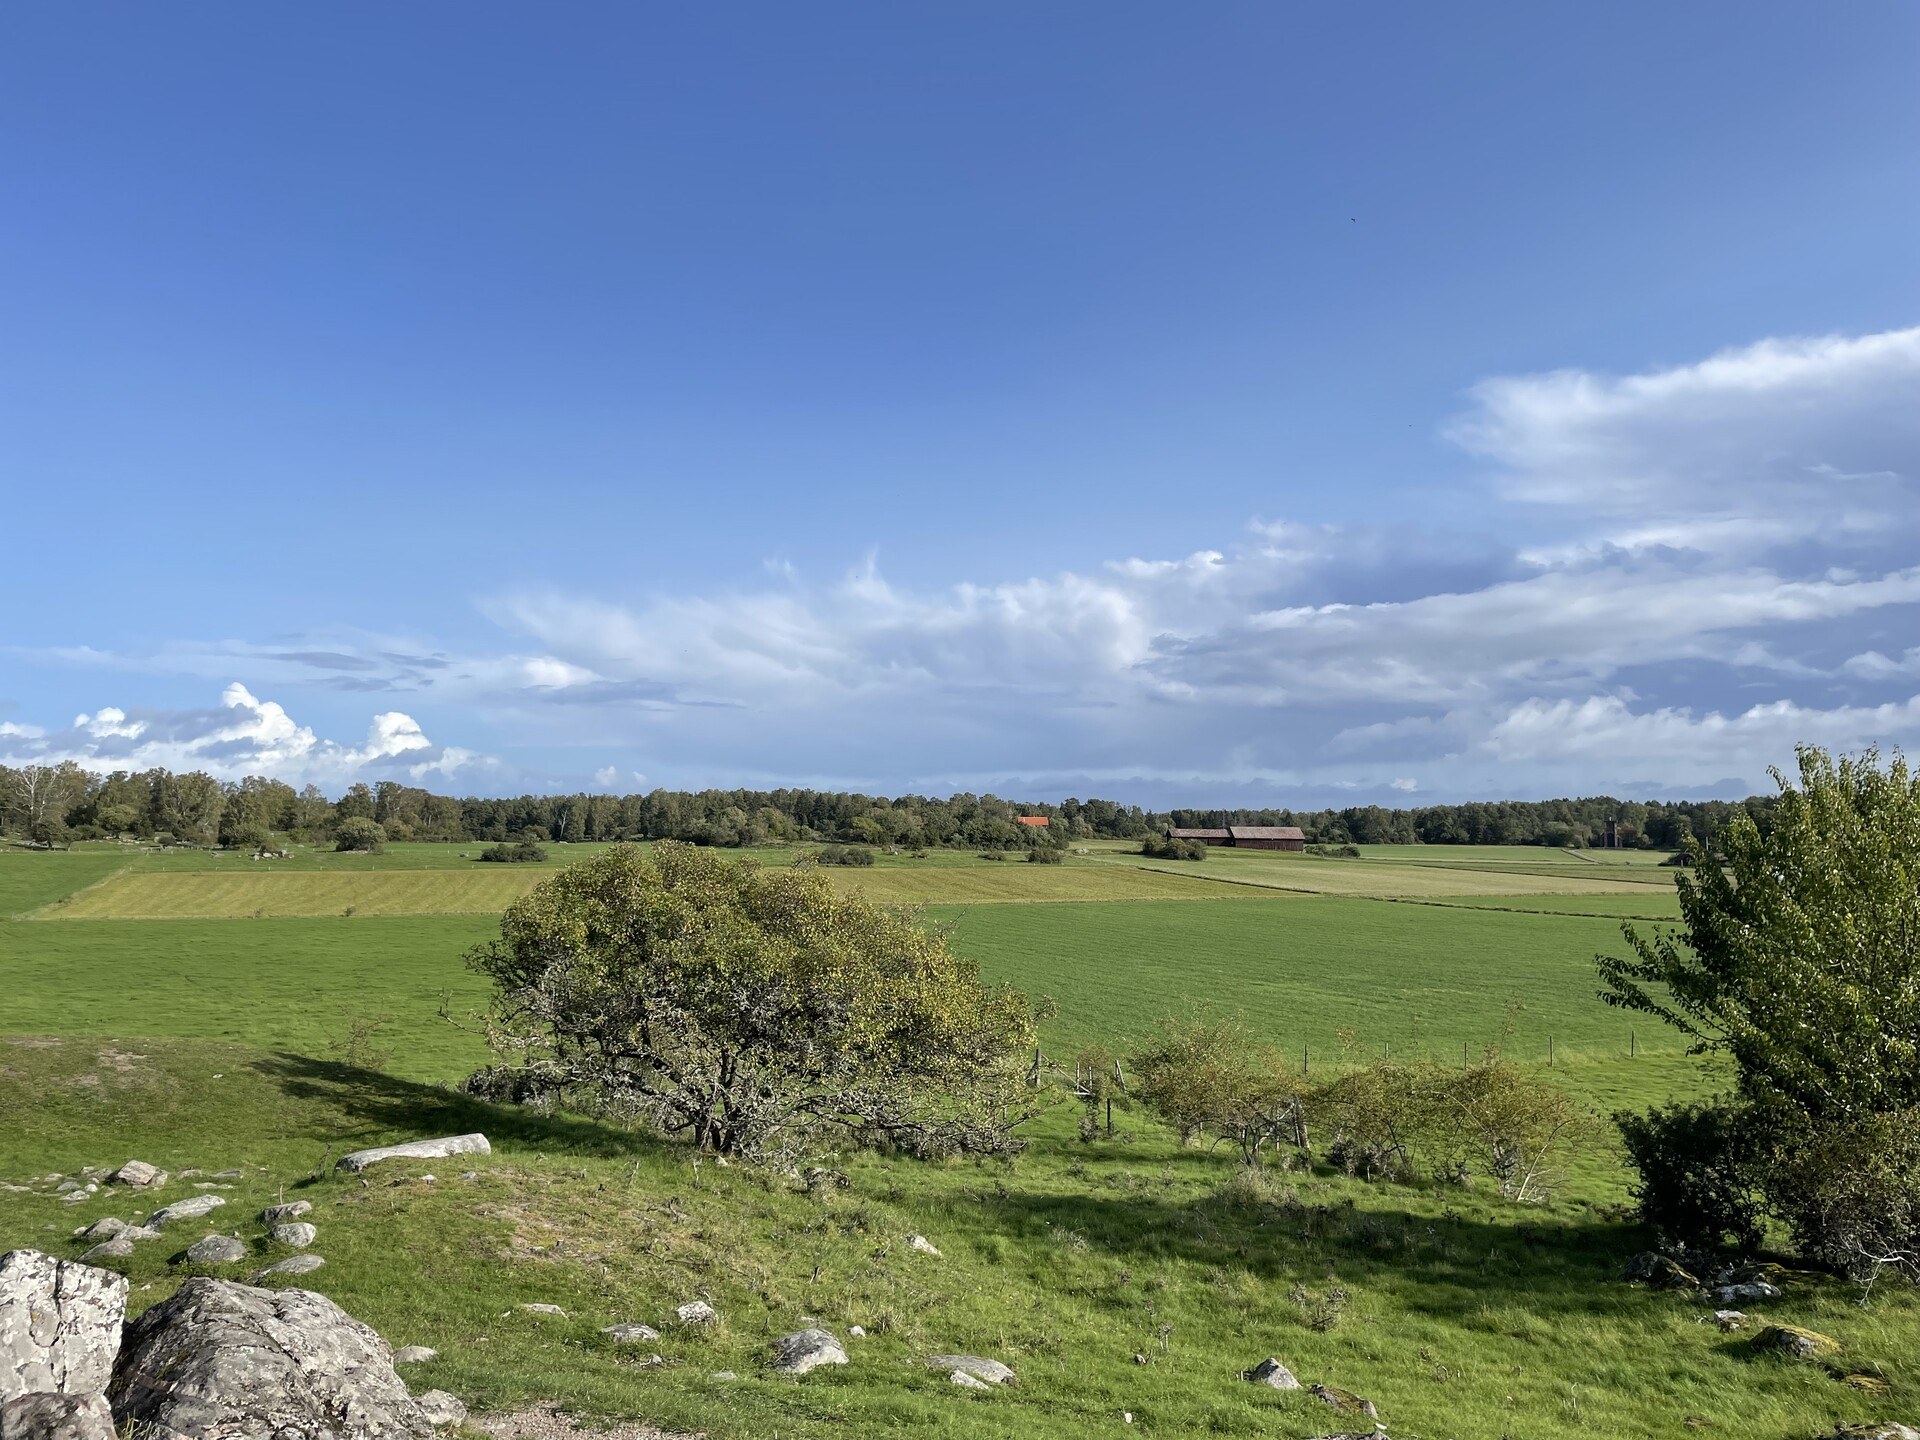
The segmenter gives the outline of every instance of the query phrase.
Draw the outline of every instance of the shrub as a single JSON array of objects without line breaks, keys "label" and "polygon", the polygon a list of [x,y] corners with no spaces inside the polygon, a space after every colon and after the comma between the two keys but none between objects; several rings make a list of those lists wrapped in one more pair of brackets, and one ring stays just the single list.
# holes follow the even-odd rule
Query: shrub
[{"label": "shrub", "polygon": [[812,859],[821,865],[859,867],[870,866],[875,863],[875,855],[871,849],[861,846],[851,846],[832,844],[813,852]]},{"label": "shrub", "polygon": [[547,853],[543,847],[532,841],[523,840],[517,843],[498,843],[484,848],[479,855],[479,860],[492,863],[539,863],[547,860]]},{"label": "shrub", "polygon": [[1304,847],[1305,853],[1323,858],[1362,859],[1362,851],[1354,844],[1310,844]]},{"label": "shrub", "polygon": [[1741,1250],[1756,1249],[1763,1237],[1765,1208],[1759,1150],[1750,1119],[1727,1100],[1704,1104],[1678,1104],[1641,1115],[1622,1112],[1614,1117],[1639,1182],[1632,1189],[1642,1218],[1667,1244],[1689,1249],[1728,1246]]},{"label": "shrub", "polygon": [[1304,1151],[1307,1145],[1305,1084],[1272,1049],[1256,1045],[1240,1020],[1164,1022],[1159,1035],[1133,1058],[1137,1096],[1175,1127],[1183,1143],[1204,1134],[1235,1145],[1247,1165],[1258,1164],[1263,1147],[1283,1138]]},{"label": "shrub", "polygon": [[978,858],[985,861],[1000,862],[1005,861],[1007,855],[1002,851],[983,851],[979,853]]},{"label": "shrub", "polygon": [[1060,850],[1049,847],[1036,847],[1029,850],[1026,857],[1027,862],[1043,864],[1061,864],[1065,860]]},{"label": "shrub", "polygon": [[371,819],[356,816],[341,820],[335,828],[336,851],[377,854],[383,850],[386,837],[383,827]]},{"label": "shrub", "polygon": [[1165,836],[1148,836],[1142,842],[1141,855],[1155,858],[1194,861],[1206,860],[1208,847],[1203,841]]},{"label": "shrub", "polygon": [[553,876],[506,910],[499,939],[469,951],[468,965],[495,982],[486,1035],[502,1065],[474,1080],[493,1093],[513,1093],[516,1070],[541,1079],[540,1095],[617,1116],[643,1117],[712,1151],[761,1159],[794,1155],[831,1132],[844,1139],[928,1153],[1013,1153],[1017,1098],[1023,1090],[1015,1053],[1032,1043],[1034,1014],[1024,995],[980,983],[976,966],[904,916],[838,891],[814,866],[768,870],[681,843],[663,842],[649,855],[625,844]]}]

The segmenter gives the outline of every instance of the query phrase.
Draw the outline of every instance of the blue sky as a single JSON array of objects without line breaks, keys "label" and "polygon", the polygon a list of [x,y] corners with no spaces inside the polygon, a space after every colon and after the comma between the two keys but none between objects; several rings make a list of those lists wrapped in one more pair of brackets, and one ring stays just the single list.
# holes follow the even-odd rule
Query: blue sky
[{"label": "blue sky", "polygon": [[0,486],[9,535],[0,616],[0,757],[275,774],[328,787],[392,775],[456,791],[799,783],[1203,803],[1748,792],[1795,743],[1914,745],[1920,723],[1920,115],[1920,9],[1874,0],[1851,5],[452,5],[13,7],[0,25]]}]

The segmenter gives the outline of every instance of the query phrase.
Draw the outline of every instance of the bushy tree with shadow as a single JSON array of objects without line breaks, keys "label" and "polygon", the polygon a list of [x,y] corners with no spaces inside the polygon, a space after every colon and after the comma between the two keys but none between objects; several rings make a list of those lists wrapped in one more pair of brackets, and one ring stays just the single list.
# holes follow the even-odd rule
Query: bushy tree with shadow
[{"label": "bushy tree with shadow", "polygon": [[906,916],[840,893],[815,866],[770,869],[668,841],[647,854],[627,845],[560,872],[504,912],[500,938],[471,950],[468,963],[496,986],[484,1029],[499,1062],[467,1082],[472,1092],[641,1118],[713,1152],[757,1158],[791,1157],[829,1140],[890,1146],[918,1154],[1012,1152],[1021,1086],[1017,1057],[1033,1038],[1032,1008],[1019,992],[983,985],[975,967]]}]

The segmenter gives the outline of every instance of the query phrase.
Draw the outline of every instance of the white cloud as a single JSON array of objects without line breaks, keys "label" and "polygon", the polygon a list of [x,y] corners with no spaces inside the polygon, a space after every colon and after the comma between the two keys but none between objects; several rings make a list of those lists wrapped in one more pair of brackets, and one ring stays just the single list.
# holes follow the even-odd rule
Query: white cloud
[{"label": "white cloud", "polygon": [[0,750],[0,762],[15,764],[72,761],[94,771],[137,770],[159,767],[177,771],[202,770],[224,780],[262,774],[300,784],[309,781],[332,787],[361,778],[396,778],[419,782],[431,775],[446,779],[462,772],[483,772],[495,762],[472,751],[434,745],[411,716],[394,710],[373,716],[364,744],[352,745],[319,738],[312,728],[296,723],[279,702],[259,699],[242,683],[233,682],[222,692],[220,709],[199,711],[128,711],[111,706],[77,716],[68,730],[48,732],[25,726],[0,726],[0,736],[15,743]]},{"label": "white cloud", "polygon": [[[77,646],[39,656],[76,666],[248,678],[251,685],[426,694],[440,714],[474,711],[533,741],[613,757],[592,779],[613,789],[636,760],[666,784],[815,781],[898,789],[1005,776],[1339,787],[1403,796],[1575,789],[1613,781],[1759,775],[1803,737],[1839,743],[1905,734],[1907,707],[1881,705],[1887,684],[1920,675],[1920,328],[1852,338],[1768,340],[1696,362],[1622,377],[1572,371],[1485,380],[1447,433],[1492,468],[1471,508],[1484,533],[1442,535],[1401,524],[1310,525],[1268,518],[1230,542],[1171,557],[1146,553],[1051,575],[928,587],[898,583],[873,555],[823,583],[778,560],[738,590],[617,596],[534,587],[483,604],[503,638],[491,653],[449,653],[419,638],[332,633],[277,646],[231,641],[179,644],[142,657]],[[41,744],[116,753],[236,754],[301,772],[473,773],[479,758],[432,744],[403,709],[383,712],[363,745],[327,742],[238,686],[212,720],[104,708]],[[1381,779],[1354,779],[1356,759]]]}]

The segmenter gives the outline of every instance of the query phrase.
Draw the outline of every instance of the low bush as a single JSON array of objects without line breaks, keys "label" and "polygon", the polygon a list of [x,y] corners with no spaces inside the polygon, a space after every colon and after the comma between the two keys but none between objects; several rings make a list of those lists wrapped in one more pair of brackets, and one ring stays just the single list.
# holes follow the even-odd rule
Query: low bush
[{"label": "low bush", "polygon": [[489,846],[482,850],[479,856],[480,861],[495,863],[539,863],[547,860],[547,852],[538,844],[532,841],[522,841],[514,844],[500,843]]},{"label": "low bush", "polygon": [[1307,854],[1324,858],[1357,859],[1362,858],[1360,849],[1354,844],[1309,844],[1303,848]]},{"label": "low bush", "polygon": [[335,847],[337,851],[376,854],[382,852],[387,837],[384,828],[371,819],[356,816],[340,821],[335,830]]},{"label": "low bush", "polygon": [[835,844],[825,846],[813,853],[812,857],[816,863],[823,865],[861,867],[870,866],[875,863],[874,851],[862,846],[848,846]]},{"label": "low bush", "polygon": [[1028,851],[1026,858],[1028,863],[1051,864],[1063,864],[1064,856],[1059,850],[1048,847],[1036,847]]},{"label": "low bush", "polygon": [[1142,841],[1141,855],[1153,858],[1192,861],[1201,861],[1206,858],[1208,846],[1202,841],[1164,836],[1149,836]]},{"label": "low bush", "polygon": [[998,862],[1006,860],[1006,854],[1001,851],[981,851],[978,856],[981,860]]}]

